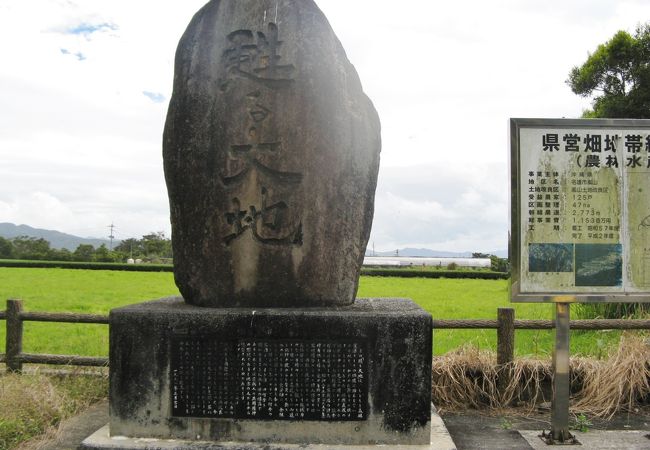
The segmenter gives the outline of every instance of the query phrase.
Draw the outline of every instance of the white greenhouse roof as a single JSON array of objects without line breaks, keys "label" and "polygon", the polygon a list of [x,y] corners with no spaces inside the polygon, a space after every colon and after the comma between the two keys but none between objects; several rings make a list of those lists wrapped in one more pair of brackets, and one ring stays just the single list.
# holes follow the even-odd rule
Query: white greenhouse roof
[{"label": "white greenhouse roof", "polygon": [[491,260],[488,258],[468,258],[446,257],[396,257],[377,257],[365,256],[363,263],[364,266],[438,266],[445,267],[453,262],[459,266],[466,267],[487,268],[491,267]]}]

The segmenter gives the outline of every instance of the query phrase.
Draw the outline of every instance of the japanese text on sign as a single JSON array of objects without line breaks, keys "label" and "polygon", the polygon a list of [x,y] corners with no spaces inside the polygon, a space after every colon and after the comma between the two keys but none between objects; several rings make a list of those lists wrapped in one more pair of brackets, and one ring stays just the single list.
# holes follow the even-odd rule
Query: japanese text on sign
[{"label": "japanese text on sign", "polygon": [[514,170],[517,177],[517,204],[513,205],[514,215],[513,227],[518,231],[517,266],[513,282],[517,283],[516,294],[600,294],[610,296],[633,294],[643,296],[650,288],[650,120],[647,127],[639,126],[604,127],[596,121],[572,121],[570,126],[561,120],[541,121],[535,126],[522,126],[518,129]]},{"label": "japanese text on sign", "polygon": [[239,139],[227,143],[226,166],[220,175],[220,181],[229,194],[230,210],[224,213],[221,219],[224,226],[222,240],[227,246],[246,236],[261,244],[301,246],[303,241],[302,221],[292,201],[303,178],[302,173],[283,169],[286,149],[282,139],[274,128],[274,114],[282,114],[275,109],[276,98],[292,86],[296,69],[293,64],[283,62],[281,51],[284,43],[280,40],[277,24],[269,23],[266,30],[239,29],[227,35],[228,44],[221,56],[223,74],[218,81],[222,92],[233,91],[244,100],[242,111],[232,113],[242,113],[241,126],[244,131]]}]

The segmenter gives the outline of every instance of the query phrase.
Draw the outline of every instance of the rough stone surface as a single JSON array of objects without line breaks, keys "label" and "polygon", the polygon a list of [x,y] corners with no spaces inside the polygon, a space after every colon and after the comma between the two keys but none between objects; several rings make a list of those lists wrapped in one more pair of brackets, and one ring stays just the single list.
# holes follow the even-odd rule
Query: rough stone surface
[{"label": "rough stone surface", "polygon": [[[187,304],[177,297],[111,310],[110,327],[110,434],[133,437],[274,443],[358,445],[389,444],[428,444],[430,440],[432,317],[409,299],[359,299],[351,306],[285,309],[261,308],[202,308]],[[361,342],[365,349],[364,387],[362,400],[365,413],[362,418],[307,420],[296,417],[290,420],[281,420],[276,416],[266,420],[234,414],[230,417],[218,417],[195,413],[188,416],[175,413],[174,378],[179,367],[173,361],[174,338],[189,336],[202,343],[227,342],[266,343],[270,342],[309,343]],[[304,373],[299,370],[294,380],[274,384],[289,387],[282,398],[302,404],[330,389],[338,370],[329,371],[319,382],[301,381]],[[260,383],[261,367],[273,367],[272,358],[264,356],[248,357],[239,352],[237,358],[241,367],[230,366],[229,370],[241,377],[231,385],[236,391],[241,384]],[[214,353],[206,356],[212,365],[209,379],[198,363],[185,370],[192,376],[185,386],[194,389],[210,388],[217,390],[218,366],[224,359]],[[337,364],[318,356],[305,363],[298,351],[279,361],[283,367],[308,367],[309,373],[325,364]],[[284,405],[284,401],[258,400],[257,404]],[[349,382],[335,382],[343,394],[349,389]],[[248,374],[257,373],[253,377],[242,375],[245,366],[250,363],[253,368],[245,368]],[[247,397],[237,390],[236,401],[241,402]],[[218,398],[234,394],[229,387]],[[335,410],[341,409],[333,399],[331,407]],[[197,354],[205,353],[205,347],[199,347]],[[274,383],[268,383],[269,392],[273,391]]]},{"label": "rough stone surface", "polygon": [[174,87],[163,138],[164,166],[170,201],[176,282],[186,302],[201,306],[295,306],[344,305],[354,302],[360,268],[370,232],[381,142],[379,119],[341,45],[323,14],[312,0],[212,0],[196,14],[179,43],[176,55]]}]

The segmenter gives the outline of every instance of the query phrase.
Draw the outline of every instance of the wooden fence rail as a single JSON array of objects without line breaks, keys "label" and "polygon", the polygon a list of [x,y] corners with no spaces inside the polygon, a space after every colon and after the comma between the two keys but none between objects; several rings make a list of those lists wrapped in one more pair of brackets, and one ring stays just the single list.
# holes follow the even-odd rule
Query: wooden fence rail
[{"label": "wooden fence rail", "polygon": [[67,323],[103,324],[109,324],[109,317],[106,315],[94,315],[88,314],[66,313],[31,312],[23,312],[20,316],[22,321],[50,322]]},{"label": "wooden fence rail", "polygon": [[[109,324],[109,316],[99,315],[68,313],[24,312],[22,300],[9,299],[5,311],[0,311],[0,320],[6,320],[6,353],[0,355],[0,363],[5,363],[8,371],[21,372],[23,363],[86,366],[108,366],[108,357],[87,357],[71,355],[32,354],[22,352],[23,332],[23,321],[96,324]],[[497,320],[487,319],[453,319],[433,320],[433,329],[495,329],[497,333],[497,365],[506,365],[514,360],[515,329],[550,330],[556,326],[553,320],[515,320],[515,313],[513,308],[497,308]],[[612,329],[631,330],[650,329],[650,320],[638,319],[633,320],[605,319],[596,320],[572,320],[569,327],[574,330],[608,330]],[[505,377],[498,382],[507,384]]]},{"label": "wooden fence rail", "polygon": [[[650,319],[593,319],[589,320],[571,320],[571,330],[635,330],[650,329]],[[486,319],[433,319],[433,325],[434,329],[499,329],[498,320]],[[515,329],[540,330],[548,330],[556,328],[553,320],[527,320],[514,320],[512,326]],[[498,308],[501,310],[512,310],[508,308]]]},{"label": "wooden fence rail", "polygon": [[27,321],[42,322],[99,324],[109,324],[109,317],[105,315],[98,315],[67,313],[27,312],[23,311],[23,304],[22,300],[11,299],[7,301],[6,311],[0,312],[0,319],[6,320],[6,354],[0,354],[0,361],[5,363],[8,371],[15,372],[21,372],[24,363],[84,366],[108,366],[108,357],[87,357],[72,355],[32,354],[22,352],[23,342],[23,323]]}]

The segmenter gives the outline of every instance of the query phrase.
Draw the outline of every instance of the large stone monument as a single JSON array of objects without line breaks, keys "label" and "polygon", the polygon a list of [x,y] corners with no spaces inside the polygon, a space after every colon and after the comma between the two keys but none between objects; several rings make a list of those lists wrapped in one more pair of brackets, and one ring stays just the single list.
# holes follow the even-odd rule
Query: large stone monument
[{"label": "large stone monument", "polygon": [[242,1],[222,0],[210,2],[196,14],[180,41],[176,56],[174,87],[165,129],[163,144],[166,177],[170,199],[176,282],[187,303],[202,306],[289,306],[348,305],[354,301],[359,273],[371,226],[380,147],[380,122],[373,106],[363,91],[357,74],[328,23],[312,0],[270,0]]},{"label": "large stone monument", "polygon": [[82,448],[160,449],[275,448],[340,448],[344,446],[403,445],[407,448],[430,448],[432,317],[408,299],[355,299],[360,268],[370,232],[380,147],[380,122],[339,42],[313,0],[212,0],[195,15],[177,49],[173,94],[165,128],[163,150],[171,212],[175,278],[182,295],[112,310],[110,322],[110,424],[85,441]]}]

